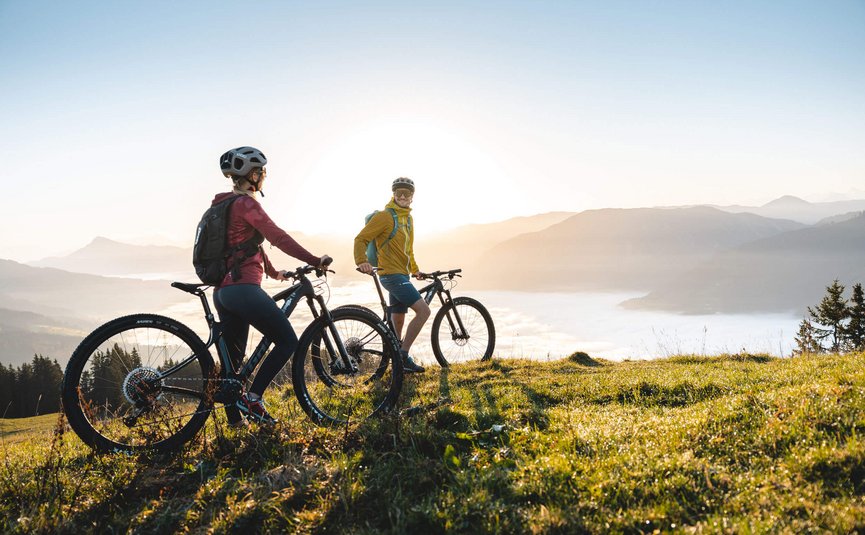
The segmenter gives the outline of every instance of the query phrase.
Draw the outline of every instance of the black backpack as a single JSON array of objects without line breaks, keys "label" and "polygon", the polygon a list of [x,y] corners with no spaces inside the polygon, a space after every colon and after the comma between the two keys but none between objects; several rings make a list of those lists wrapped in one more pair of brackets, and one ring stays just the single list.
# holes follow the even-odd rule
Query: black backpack
[{"label": "black backpack", "polygon": [[[234,201],[242,196],[235,195],[209,208],[203,215],[197,227],[193,249],[193,265],[198,276],[203,283],[210,285],[216,285],[222,282],[227,273],[231,272],[232,277],[235,281],[239,276],[239,266],[242,261],[256,254],[264,237],[257,231],[252,238],[234,247],[228,247],[228,222],[229,208]],[[227,266],[231,262],[231,267]]]}]

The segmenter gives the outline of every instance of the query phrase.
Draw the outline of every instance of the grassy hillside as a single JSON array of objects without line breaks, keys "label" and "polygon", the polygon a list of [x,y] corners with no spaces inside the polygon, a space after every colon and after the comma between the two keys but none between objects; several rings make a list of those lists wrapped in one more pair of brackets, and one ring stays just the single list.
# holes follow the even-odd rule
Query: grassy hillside
[{"label": "grassy hillside", "polygon": [[274,431],[227,431],[221,418],[211,420],[206,432],[178,456],[148,459],[121,455],[94,456],[69,432],[40,430],[11,441],[4,427],[0,467],[0,529],[4,531],[82,532],[255,531],[432,533],[436,532],[583,533],[676,531],[725,532],[865,531],[865,354],[778,359],[762,356],[679,357],[655,361],[607,363],[580,356],[556,362],[503,361],[432,371],[406,382],[403,415],[351,429],[315,429],[303,418],[294,400],[272,392],[270,402],[281,422]]}]

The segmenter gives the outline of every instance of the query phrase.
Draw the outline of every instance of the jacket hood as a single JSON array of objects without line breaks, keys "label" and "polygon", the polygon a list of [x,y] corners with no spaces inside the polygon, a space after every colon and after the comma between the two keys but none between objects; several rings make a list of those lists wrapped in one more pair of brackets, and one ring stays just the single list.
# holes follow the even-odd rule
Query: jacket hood
[{"label": "jacket hood", "polygon": [[238,194],[234,192],[223,192],[225,193],[220,193],[215,196],[212,201],[211,206],[213,206],[229,198]]}]

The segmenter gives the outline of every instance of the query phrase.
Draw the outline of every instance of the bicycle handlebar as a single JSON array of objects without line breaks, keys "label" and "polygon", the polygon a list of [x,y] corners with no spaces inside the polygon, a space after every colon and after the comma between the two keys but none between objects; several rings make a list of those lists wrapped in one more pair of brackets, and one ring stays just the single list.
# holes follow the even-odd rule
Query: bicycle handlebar
[{"label": "bicycle handlebar", "polygon": [[328,257],[322,264],[322,267],[318,266],[307,265],[299,267],[293,271],[286,271],[286,276],[291,278],[298,279],[302,276],[315,272],[318,277],[324,276],[328,273],[335,273],[335,271],[326,268],[332,263],[332,258]]},{"label": "bicycle handlebar", "polygon": [[[444,271],[436,271],[429,273],[420,273],[418,278],[425,280],[433,280],[440,277],[447,276],[447,278],[452,279],[455,277],[462,277],[458,274],[463,270],[460,268]],[[375,274],[380,270],[376,267],[372,267],[372,273],[369,273],[370,277]],[[356,268],[356,271],[363,273],[359,268]]]},{"label": "bicycle handlebar", "polygon": [[355,270],[360,273],[365,274],[372,276],[376,274],[378,272],[379,268],[377,267],[372,267],[372,272],[370,273],[366,273],[362,271],[359,267],[356,267]]},{"label": "bicycle handlebar", "polygon": [[461,274],[462,269],[458,268],[454,269],[445,271],[436,271],[429,273],[421,273],[419,278],[426,280],[434,280],[440,277],[446,276],[448,279],[452,279],[455,277],[461,277],[460,272]]}]

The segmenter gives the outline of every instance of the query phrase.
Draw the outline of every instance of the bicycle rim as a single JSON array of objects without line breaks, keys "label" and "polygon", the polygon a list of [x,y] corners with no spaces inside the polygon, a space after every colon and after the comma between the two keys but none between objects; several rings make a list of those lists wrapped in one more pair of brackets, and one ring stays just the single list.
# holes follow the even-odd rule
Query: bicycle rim
[{"label": "bicycle rim", "polygon": [[[374,314],[356,309],[332,310],[333,320],[332,329],[323,318],[313,323],[304,334],[293,364],[295,391],[301,405],[313,421],[321,425],[336,425],[362,421],[376,414],[388,411],[396,404],[402,384],[402,365],[392,357],[397,354],[398,345],[393,334]],[[348,363],[341,358],[338,348],[340,343],[345,347]]]},{"label": "bicycle rim", "polygon": [[491,359],[495,345],[495,331],[492,319],[485,307],[479,302],[471,298],[457,297],[451,303],[439,310],[433,322],[431,336],[431,343],[435,357],[442,366],[472,361]]},{"label": "bicycle rim", "polygon": [[65,412],[73,429],[90,446],[100,450],[136,451],[141,449],[172,450],[192,438],[204,423],[210,411],[208,388],[213,362],[202,341],[185,326],[169,318],[153,315],[135,315],[114,320],[96,330],[81,343],[71,358],[64,378],[63,395]]}]

